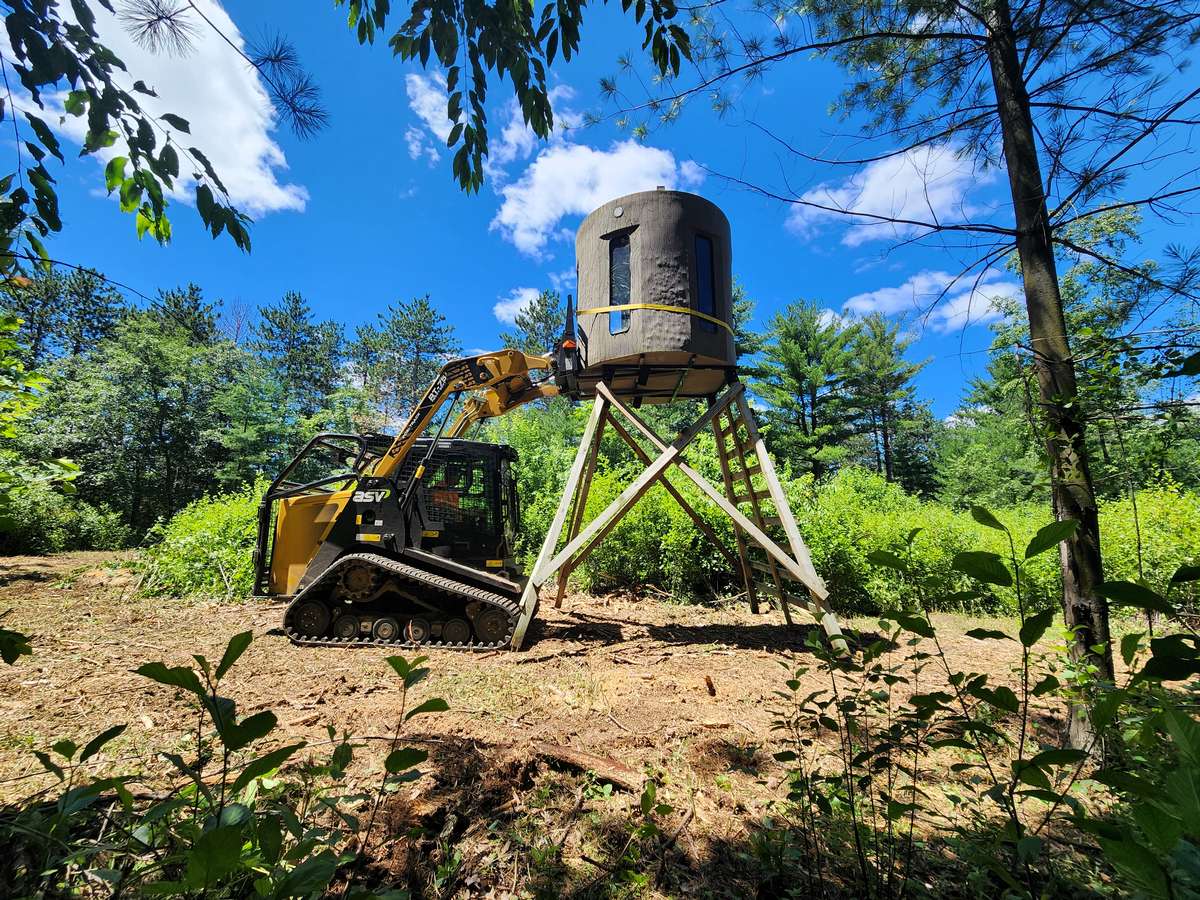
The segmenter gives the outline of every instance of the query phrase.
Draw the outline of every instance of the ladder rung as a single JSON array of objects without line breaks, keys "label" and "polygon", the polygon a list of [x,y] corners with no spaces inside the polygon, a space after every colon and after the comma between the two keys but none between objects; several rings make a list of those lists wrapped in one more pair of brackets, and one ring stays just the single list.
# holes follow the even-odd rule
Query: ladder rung
[{"label": "ladder rung", "polygon": [[773,515],[769,516],[762,516],[760,523],[760,527],[776,527],[782,525],[782,519],[778,516]]},{"label": "ladder rung", "polygon": [[782,592],[778,591],[773,584],[763,584],[755,583],[756,592],[777,599],[784,599],[790,603],[804,605],[808,605],[811,601],[806,597],[800,596],[786,591]]},{"label": "ladder rung", "polygon": [[766,500],[771,498],[770,492],[765,489],[755,489],[748,493],[740,494],[736,494],[732,497],[732,501],[736,504],[747,503],[753,500]]},{"label": "ladder rung", "polygon": [[773,560],[765,562],[755,559],[750,559],[749,562],[752,569],[759,572],[774,576],[778,574],[780,578],[784,578],[789,577],[784,569],[779,566]]}]

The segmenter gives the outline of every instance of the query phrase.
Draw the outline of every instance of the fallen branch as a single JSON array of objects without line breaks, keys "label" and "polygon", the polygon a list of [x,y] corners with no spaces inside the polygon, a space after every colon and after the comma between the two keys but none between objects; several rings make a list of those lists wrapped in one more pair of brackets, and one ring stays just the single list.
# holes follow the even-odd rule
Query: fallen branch
[{"label": "fallen branch", "polygon": [[583,772],[592,771],[602,780],[636,793],[642,791],[644,776],[619,762],[610,758],[564,746],[542,743],[532,744],[532,751],[541,758],[558,762]]}]

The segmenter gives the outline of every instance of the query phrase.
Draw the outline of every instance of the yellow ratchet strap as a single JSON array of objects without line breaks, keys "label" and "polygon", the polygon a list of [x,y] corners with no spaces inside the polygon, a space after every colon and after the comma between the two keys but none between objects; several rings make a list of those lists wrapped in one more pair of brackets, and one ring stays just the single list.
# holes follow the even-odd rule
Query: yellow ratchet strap
[{"label": "yellow ratchet strap", "polygon": [[646,309],[686,314],[700,318],[720,326],[733,335],[733,330],[728,323],[708,314],[687,307],[662,304],[643,303],[598,307],[578,310],[576,315],[598,315],[608,313]]}]

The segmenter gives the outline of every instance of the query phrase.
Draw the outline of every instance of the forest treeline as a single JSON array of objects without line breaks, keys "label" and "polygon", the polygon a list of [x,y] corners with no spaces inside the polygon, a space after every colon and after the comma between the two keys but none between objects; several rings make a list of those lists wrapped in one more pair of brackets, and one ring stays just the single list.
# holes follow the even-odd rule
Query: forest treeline
[{"label": "forest treeline", "polygon": [[[47,466],[64,459],[79,469],[53,477],[29,477],[12,492],[6,513],[4,550],[34,552],[140,544],[154,526],[203,495],[233,490],[276,473],[311,435],[320,431],[385,431],[398,425],[445,359],[462,351],[452,325],[428,295],[393,303],[351,331],[341,322],[319,319],[299,291],[252,308],[208,298],[197,284],[162,289],[154,300],[134,303],[94,271],[43,272],[8,284],[0,304],[20,321],[14,350],[26,369],[44,379],[32,409],[3,442],[8,465]],[[810,474],[819,482],[849,468],[864,467],[918,497],[961,509],[973,503],[1002,508],[1043,500],[1047,494],[1045,454],[1036,435],[1033,377],[1014,352],[1026,340],[1022,308],[1014,301],[1000,301],[986,373],[971,381],[954,416],[939,420],[914,384],[926,361],[911,359],[912,327],[876,314],[852,321],[833,314],[814,298],[797,300],[776,313],[761,332],[750,327],[754,304],[739,288],[735,310],[740,358],[772,447],[791,478]],[[1196,310],[1183,304],[1165,305],[1148,285],[1152,262],[1123,273],[1079,257],[1068,261],[1063,279],[1068,315],[1077,338],[1081,393],[1099,496],[1113,501],[1150,486],[1200,487],[1200,430],[1195,381],[1164,366],[1157,348],[1195,343]],[[561,332],[564,312],[559,294],[544,290],[496,343],[544,353]],[[1109,252],[1126,252],[1138,222],[1129,214],[1110,214],[1085,237]],[[568,415],[549,415],[550,431],[524,450],[538,454],[573,448],[578,424]],[[675,412],[663,408],[650,413],[667,429]],[[546,485],[526,484],[528,506]],[[499,422],[491,430],[500,438],[509,433]]]}]

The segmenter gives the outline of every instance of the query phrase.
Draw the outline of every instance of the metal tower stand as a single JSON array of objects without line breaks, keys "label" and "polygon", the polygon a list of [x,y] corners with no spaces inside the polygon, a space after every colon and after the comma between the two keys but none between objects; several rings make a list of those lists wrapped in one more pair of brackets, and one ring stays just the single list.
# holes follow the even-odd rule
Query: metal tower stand
[{"label": "metal tower stand", "polygon": [[[791,603],[803,607],[819,620],[831,642],[844,647],[840,625],[826,603],[828,591],[813,565],[746,398],[743,384],[735,382],[709,402],[709,409],[673,442],[665,442],[602,382],[595,385],[597,396],[554,517],[522,597],[522,612],[513,636],[513,648],[519,649],[538,605],[539,589],[557,574],[556,608],[561,604],[568,578],[650,487],[660,482],[737,572],[741,572],[752,611],[758,612],[760,595],[778,600],[787,624],[792,624]],[[602,435],[610,425],[644,464],[642,473],[585,527],[583,518]],[[733,521],[738,553],[733,554],[665,476],[673,464]],[[715,433],[725,490],[721,491],[684,462],[684,451],[699,433],[711,427]],[[630,429],[639,433],[659,452],[654,459],[633,439]],[[781,546],[768,533],[779,528],[788,549]],[[792,583],[799,583],[803,596],[788,589]],[[775,508],[771,514],[764,510],[766,500]],[[558,549],[565,528],[565,545]]]}]

